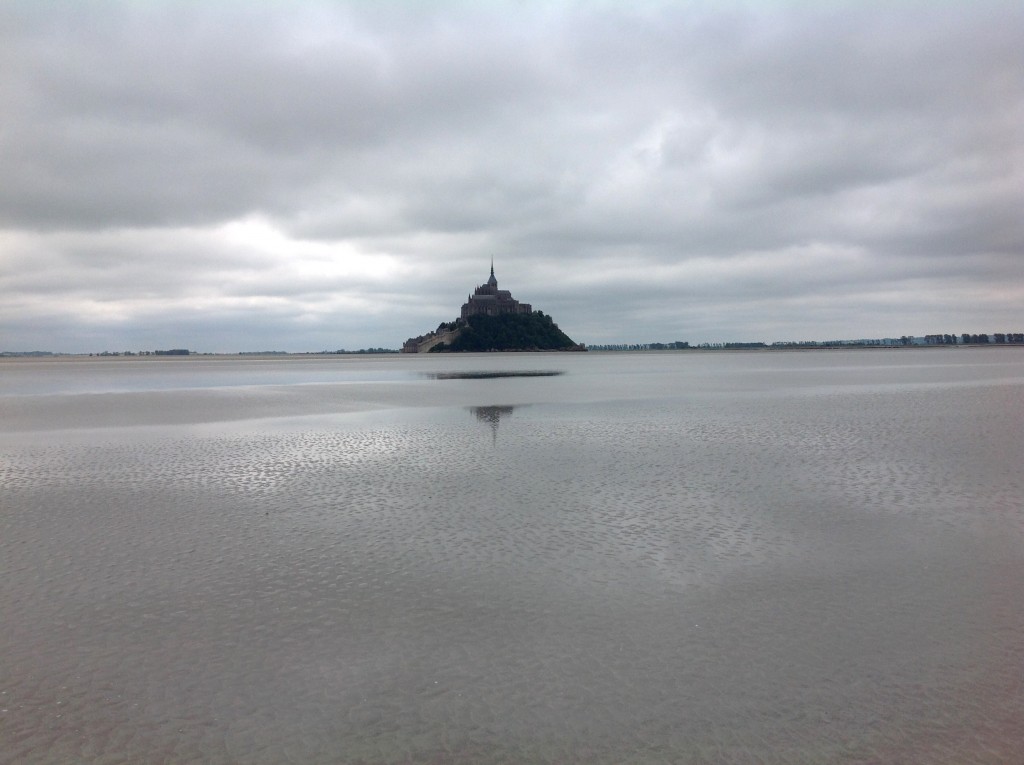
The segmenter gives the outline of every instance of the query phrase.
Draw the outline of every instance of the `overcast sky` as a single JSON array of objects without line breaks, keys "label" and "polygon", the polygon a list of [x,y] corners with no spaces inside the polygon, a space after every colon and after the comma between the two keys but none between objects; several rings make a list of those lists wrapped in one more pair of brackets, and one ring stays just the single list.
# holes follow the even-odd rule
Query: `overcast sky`
[{"label": "overcast sky", "polygon": [[492,255],[500,286],[553,317],[574,340],[586,342],[801,340],[1024,330],[1024,4],[1017,2],[402,2],[74,2],[6,0],[0,11],[0,350],[100,351],[185,347],[204,352],[392,347],[456,317],[468,293],[486,280]]}]

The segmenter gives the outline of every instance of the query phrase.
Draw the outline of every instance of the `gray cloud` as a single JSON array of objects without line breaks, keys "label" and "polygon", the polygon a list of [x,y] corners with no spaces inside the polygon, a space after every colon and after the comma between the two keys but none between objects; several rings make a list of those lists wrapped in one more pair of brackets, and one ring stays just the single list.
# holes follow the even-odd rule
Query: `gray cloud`
[{"label": "gray cloud", "polygon": [[501,285],[550,314],[575,338],[589,342],[823,338],[1020,329],[1024,183],[1024,55],[1018,42],[1024,9],[997,0],[974,4],[660,4],[428,4],[306,3],[295,5],[10,2],[0,9],[0,158],[5,174],[0,189],[0,347],[85,351],[109,347],[188,345],[200,350],[391,346],[453,317],[495,254]]}]

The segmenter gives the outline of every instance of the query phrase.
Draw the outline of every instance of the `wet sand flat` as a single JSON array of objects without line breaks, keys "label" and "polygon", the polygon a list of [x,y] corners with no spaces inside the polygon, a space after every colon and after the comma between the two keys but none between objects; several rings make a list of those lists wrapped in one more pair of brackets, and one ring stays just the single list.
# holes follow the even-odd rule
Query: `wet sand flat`
[{"label": "wet sand flat", "polygon": [[482,355],[436,359],[223,361],[217,367],[188,359],[159,365],[39,362],[0,371],[0,763],[338,763],[477,762],[1013,763],[1024,745],[1024,477],[1024,355],[972,350],[916,353]]}]

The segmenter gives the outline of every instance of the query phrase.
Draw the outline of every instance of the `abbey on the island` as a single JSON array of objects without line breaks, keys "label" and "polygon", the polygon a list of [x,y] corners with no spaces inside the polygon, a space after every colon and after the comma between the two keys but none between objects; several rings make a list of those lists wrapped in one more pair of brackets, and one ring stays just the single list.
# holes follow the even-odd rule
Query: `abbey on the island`
[{"label": "abbey on the island", "polygon": [[510,291],[498,289],[498,283],[494,273],[493,260],[492,261],[490,275],[486,283],[477,287],[461,309],[461,317],[465,319],[478,315],[528,314],[532,313],[532,306],[512,298]]},{"label": "abbey on the island", "polygon": [[403,353],[530,350],[585,350],[585,346],[576,344],[562,332],[549,316],[533,311],[532,305],[515,300],[509,290],[499,290],[492,259],[489,277],[485,283],[477,287],[462,306],[459,318],[451,322],[442,322],[435,330],[406,341],[401,348]]}]

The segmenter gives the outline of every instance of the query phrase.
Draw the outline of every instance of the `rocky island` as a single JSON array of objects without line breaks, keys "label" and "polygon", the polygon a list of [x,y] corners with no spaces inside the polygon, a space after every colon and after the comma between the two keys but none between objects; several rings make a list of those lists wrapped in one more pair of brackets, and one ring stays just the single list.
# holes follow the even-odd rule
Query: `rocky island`
[{"label": "rocky island", "polygon": [[551,318],[540,311],[534,311],[531,305],[514,299],[509,291],[499,289],[492,262],[489,278],[486,283],[477,287],[462,307],[460,317],[451,322],[443,322],[432,332],[406,340],[401,350],[406,353],[490,351],[577,351],[586,350],[582,344],[578,344],[561,331]]}]

